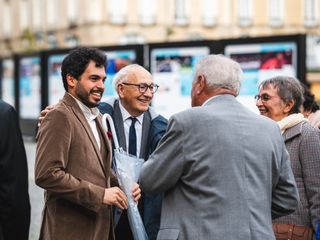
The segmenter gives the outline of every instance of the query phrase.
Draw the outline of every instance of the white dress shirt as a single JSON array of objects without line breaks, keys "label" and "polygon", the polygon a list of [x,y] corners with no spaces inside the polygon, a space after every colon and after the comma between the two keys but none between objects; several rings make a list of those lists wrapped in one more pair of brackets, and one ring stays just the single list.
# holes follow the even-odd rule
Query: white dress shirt
[{"label": "white dress shirt", "polygon": [[88,107],[79,100],[71,95],[72,94],[68,94],[71,96],[75,99],[83,113],[92,131],[97,143],[99,147],[100,150],[101,146],[101,143],[98,131],[95,120],[99,114],[100,113],[98,109],[96,107],[94,108],[90,108]]},{"label": "white dress shirt", "polygon": [[[129,145],[129,131],[131,124],[132,120],[129,118],[132,117],[128,112],[122,105],[120,101],[119,102],[120,110],[122,115],[124,128],[125,137],[126,141],[127,151],[128,153]],[[136,117],[137,120],[135,124],[136,135],[137,141],[136,139],[137,147],[137,152],[136,156],[139,157],[140,155],[141,144],[142,132],[143,114],[140,114],[142,115]]]}]

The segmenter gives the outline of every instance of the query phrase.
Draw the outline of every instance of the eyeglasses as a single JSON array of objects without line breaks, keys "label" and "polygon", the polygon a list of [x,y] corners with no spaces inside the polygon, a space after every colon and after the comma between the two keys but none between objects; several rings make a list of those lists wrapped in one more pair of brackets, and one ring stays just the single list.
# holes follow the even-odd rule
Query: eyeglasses
[{"label": "eyeglasses", "polygon": [[151,93],[155,93],[157,90],[159,86],[156,84],[151,84],[149,85],[145,83],[136,84],[130,83],[123,83],[121,84],[132,86],[136,86],[138,89],[140,93],[144,93],[149,89]]},{"label": "eyeglasses", "polygon": [[260,98],[262,102],[266,102],[270,100],[272,98],[276,96],[271,96],[267,94],[263,94],[261,95],[255,95],[255,97],[254,97],[256,101],[259,101]]}]

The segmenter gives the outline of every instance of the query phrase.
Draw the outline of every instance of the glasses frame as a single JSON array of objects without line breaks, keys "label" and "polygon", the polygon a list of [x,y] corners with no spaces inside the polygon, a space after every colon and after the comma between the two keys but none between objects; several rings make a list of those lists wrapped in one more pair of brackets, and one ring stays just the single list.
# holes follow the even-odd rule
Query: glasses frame
[{"label": "glasses frame", "polygon": [[120,84],[132,86],[136,86],[138,89],[140,93],[146,93],[149,88],[150,92],[154,94],[157,90],[158,90],[159,86],[160,85],[154,84],[153,83],[149,85],[145,83],[136,84],[123,82]]},{"label": "glasses frame", "polygon": [[257,101],[261,100],[261,102],[266,102],[270,100],[275,97],[278,97],[276,96],[271,96],[265,93],[261,95],[258,94],[254,96],[254,99]]}]

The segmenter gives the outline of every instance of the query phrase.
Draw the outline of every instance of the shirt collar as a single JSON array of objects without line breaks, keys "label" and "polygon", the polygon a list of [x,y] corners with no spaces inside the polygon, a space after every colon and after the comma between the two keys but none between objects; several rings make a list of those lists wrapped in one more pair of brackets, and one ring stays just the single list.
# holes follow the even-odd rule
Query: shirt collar
[{"label": "shirt collar", "polygon": [[[132,117],[130,113],[125,109],[121,103],[121,101],[119,101],[119,105],[120,109],[123,119],[124,123],[128,118]],[[142,124],[143,120],[144,113],[136,117],[137,121],[141,124]]]},{"label": "shirt collar", "polygon": [[99,114],[99,112],[98,108],[94,107],[95,108],[90,108],[88,107],[79,100],[70,94],[69,93],[67,93],[75,99],[80,108],[84,114],[86,119],[91,121],[95,119],[96,119]]}]

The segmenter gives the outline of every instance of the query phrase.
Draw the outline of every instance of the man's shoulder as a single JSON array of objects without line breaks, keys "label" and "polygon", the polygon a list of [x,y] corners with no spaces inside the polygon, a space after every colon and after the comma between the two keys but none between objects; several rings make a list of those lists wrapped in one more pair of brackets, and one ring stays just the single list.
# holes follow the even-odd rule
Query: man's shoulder
[{"label": "man's shoulder", "polygon": [[98,108],[101,114],[103,114],[107,113],[112,116],[113,115],[114,107],[115,103],[119,100],[116,98],[112,98],[108,99],[108,100],[104,102],[100,102],[100,105],[99,103]]},{"label": "man's shoulder", "polygon": [[48,119],[46,120],[52,119],[50,120],[67,119],[70,117],[70,114],[74,114],[73,113],[70,106],[66,104],[62,101],[61,101],[57,104],[56,104],[54,108],[50,111],[49,111],[44,119],[44,120]]},{"label": "man's shoulder", "polygon": [[3,102],[5,101],[0,100],[0,112],[3,113],[14,110],[13,105],[12,107],[9,103]]}]

